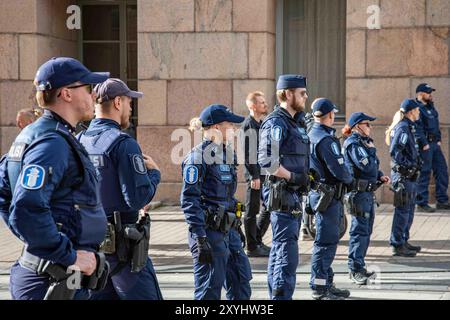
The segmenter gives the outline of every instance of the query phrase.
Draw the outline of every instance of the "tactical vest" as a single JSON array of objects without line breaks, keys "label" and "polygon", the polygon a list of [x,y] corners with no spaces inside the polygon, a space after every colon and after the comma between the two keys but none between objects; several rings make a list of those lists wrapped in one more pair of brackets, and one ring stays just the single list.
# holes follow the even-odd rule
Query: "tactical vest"
[{"label": "tactical vest", "polygon": [[308,173],[309,169],[310,141],[305,128],[299,124],[300,123],[293,118],[289,118],[281,112],[280,107],[274,111],[265,119],[263,124],[273,118],[278,118],[283,120],[287,127],[286,138],[279,147],[280,160],[280,164],[289,171],[297,173]]},{"label": "tactical vest", "polygon": [[[311,152],[311,157],[310,155],[311,164],[310,162],[311,169],[315,170],[320,176],[320,182],[328,184],[332,184],[336,182],[336,180],[327,168],[323,160],[318,157],[317,147],[323,139],[329,137],[333,138],[333,136],[321,128],[313,127],[309,133]],[[336,138],[336,142],[339,143],[339,142]]]},{"label": "tactical vest", "polygon": [[76,249],[96,249],[103,240],[106,232],[106,217],[100,201],[98,186],[100,178],[97,171],[92,165],[86,152],[64,125],[52,118],[42,117],[32,124],[26,127],[19,135],[11,147],[8,156],[8,175],[13,193],[20,175],[24,156],[31,147],[36,146],[47,137],[48,133],[57,133],[67,141],[75,157],[79,172],[83,174],[75,179],[64,179],[52,195],[51,203],[52,215],[56,223],[61,225],[61,231],[67,235]]},{"label": "tactical vest", "polygon": [[127,138],[127,135],[116,128],[111,128],[105,129],[103,128],[98,130],[91,130],[78,135],[78,138],[80,142],[86,149],[93,164],[99,171],[102,177],[102,181],[100,185],[100,194],[105,211],[108,218],[112,217],[114,211],[122,211],[129,210],[127,205],[124,200],[118,176],[117,168],[113,163],[111,158],[110,151],[121,141]]},{"label": "tactical vest", "polygon": [[368,182],[376,182],[378,177],[379,159],[376,154],[376,148],[367,148],[362,139],[358,136],[352,135],[346,139],[343,145],[343,151],[346,155],[348,147],[352,144],[356,144],[360,148],[364,148],[364,150],[367,154],[367,158],[369,162],[368,165],[371,165],[372,169],[370,174],[363,172],[356,166],[354,166],[351,159],[347,162],[350,167],[351,165],[354,179],[365,179],[370,181]]}]

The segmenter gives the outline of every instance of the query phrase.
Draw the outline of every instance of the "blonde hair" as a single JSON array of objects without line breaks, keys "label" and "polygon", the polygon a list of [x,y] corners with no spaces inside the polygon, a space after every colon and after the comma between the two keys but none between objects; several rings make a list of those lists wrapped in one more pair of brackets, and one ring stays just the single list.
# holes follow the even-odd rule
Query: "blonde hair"
[{"label": "blonde hair", "polygon": [[286,93],[288,90],[293,91],[289,89],[283,89],[281,90],[277,90],[276,93],[277,99],[279,103],[286,102],[287,100],[287,95]]},{"label": "blonde hair", "polygon": [[403,112],[399,110],[399,111],[396,112],[393,118],[392,124],[389,127],[386,131],[385,134],[385,141],[388,146],[390,146],[391,140],[390,136],[392,131],[397,124],[402,120],[404,119],[405,115]]},{"label": "blonde hair", "polygon": [[203,131],[204,129],[202,125],[202,121],[197,117],[194,118],[190,120],[189,130],[192,132],[199,131]]},{"label": "blonde hair", "polygon": [[[53,89],[49,90],[41,91],[36,91],[36,95],[35,95],[38,106],[42,108],[45,107],[53,105],[56,101],[57,95],[57,89]],[[34,81],[34,85],[36,86],[38,82]]]}]

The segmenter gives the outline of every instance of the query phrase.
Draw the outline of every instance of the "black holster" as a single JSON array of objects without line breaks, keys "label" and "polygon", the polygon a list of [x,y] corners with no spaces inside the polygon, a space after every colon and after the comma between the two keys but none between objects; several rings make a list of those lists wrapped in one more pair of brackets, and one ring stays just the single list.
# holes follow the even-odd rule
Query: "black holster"
[{"label": "black holster", "polygon": [[357,204],[356,199],[357,191],[352,191],[350,192],[345,194],[344,199],[343,198],[344,205],[348,214],[358,217],[368,217],[368,213],[363,211],[359,204]]},{"label": "black holster", "polygon": [[314,208],[313,209],[314,212],[322,212],[326,210],[328,208],[332,201],[335,195],[335,188],[332,186],[321,183],[317,183],[317,187],[316,191],[319,192],[320,196],[318,201]]},{"label": "black holster", "polygon": [[145,267],[148,256],[150,234],[150,230],[151,222],[150,217],[147,213],[141,217],[137,224],[134,226],[129,226],[125,228],[125,237],[129,240],[130,244],[131,252],[131,273],[139,272]]},{"label": "black holster", "polygon": [[224,206],[220,206],[216,209],[212,208],[208,208],[206,211],[206,223],[211,230],[218,231],[225,233],[229,232],[230,229],[237,226],[240,220],[237,218],[236,213],[232,212],[226,212]]},{"label": "black holster", "polygon": [[[51,280],[50,281],[51,283],[43,300],[72,300],[78,288],[69,285],[70,278],[76,271],[68,274],[63,266],[48,262],[39,273],[44,273],[50,276]],[[109,263],[107,262],[104,253],[95,253],[97,262],[96,269],[92,275],[88,276],[80,274],[81,277],[80,288],[84,288],[97,291],[105,289],[110,269]]]},{"label": "black holster", "polygon": [[412,198],[412,197],[411,193],[407,192],[405,187],[403,183],[399,182],[392,186],[390,190],[394,192],[394,207],[399,208],[399,207],[403,207],[409,204],[410,198]]},{"label": "black holster", "polygon": [[267,184],[270,189],[268,197],[268,211],[278,211],[282,209],[282,206],[285,201],[284,200],[284,193],[287,186],[287,181],[284,179],[275,179],[271,177],[271,178],[266,180]]}]

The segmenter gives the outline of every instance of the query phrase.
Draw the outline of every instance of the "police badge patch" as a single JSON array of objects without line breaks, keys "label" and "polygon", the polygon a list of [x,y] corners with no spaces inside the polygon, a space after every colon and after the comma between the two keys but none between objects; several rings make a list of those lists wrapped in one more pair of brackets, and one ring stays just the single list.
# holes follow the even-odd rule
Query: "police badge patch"
[{"label": "police badge patch", "polygon": [[140,174],[147,174],[147,169],[145,165],[145,163],[143,159],[140,155],[136,154],[134,155],[132,155],[132,160],[134,168],[135,171]]},{"label": "police badge patch", "polygon": [[28,165],[22,170],[21,185],[22,187],[28,190],[37,190],[42,188],[44,184],[45,180],[45,175],[46,173],[44,168],[38,165]]},{"label": "police badge patch", "polygon": [[336,142],[333,142],[331,146],[332,152],[337,156],[341,156],[340,150]]},{"label": "police badge patch", "polygon": [[196,166],[192,165],[189,165],[185,167],[184,172],[184,181],[188,184],[193,184],[197,183],[198,179],[198,169]]},{"label": "police badge patch", "polygon": [[279,126],[274,126],[271,131],[271,136],[272,140],[276,141],[280,141],[281,140],[282,132],[282,128]]},{"label": "police badge patch", "polygon": [[407,143],[408,139],[408,135],[406,133],[402,133],[401,137],[400,138],[400,143],[404,145]]}]

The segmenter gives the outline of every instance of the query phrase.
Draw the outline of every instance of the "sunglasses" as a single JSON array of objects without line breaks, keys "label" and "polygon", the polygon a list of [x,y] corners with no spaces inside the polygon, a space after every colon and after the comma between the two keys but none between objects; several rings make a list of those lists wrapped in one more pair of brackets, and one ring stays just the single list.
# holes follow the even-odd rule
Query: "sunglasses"
[{"label": "sunglasses", "polygon": [[[92,94],[93,90],[93,85],[91,84],[79,84],[81,85],[77,85],[65,87],[65,88],[69,89],[73,89],[81,87],[87,87],[88,93],[91,94]],[[61,90],[57,96],[58,97],[60,97],[61,93]]]}]

